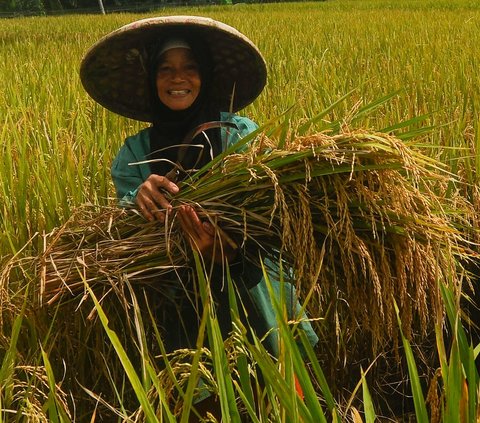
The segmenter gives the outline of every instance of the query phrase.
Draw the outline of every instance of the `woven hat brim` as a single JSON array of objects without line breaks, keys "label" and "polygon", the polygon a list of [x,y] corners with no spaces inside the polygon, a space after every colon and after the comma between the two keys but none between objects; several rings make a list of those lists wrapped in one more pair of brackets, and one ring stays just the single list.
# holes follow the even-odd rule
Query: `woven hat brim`
[{"label": "woven hat brim", "polygon": [[180,35],[184,33],[191,37],[200,37],[210,47],[213,61],[213,83],[211,95],[222,110],[235,112],[245,107],[256,99],[265,86],[267,73],[265,61],[256,46],[245,36],[234,28],[209,18],[190,16],[169,16],[144,19],[124,26],[102,38],[87,52],[81,64],[80,75],[83,86],[92,98],[106,108],[118,114],[141,121],[152,122],[153,118],[150,109],[151,103],[148,80],[148,52],[150,47],[173,32]]}]

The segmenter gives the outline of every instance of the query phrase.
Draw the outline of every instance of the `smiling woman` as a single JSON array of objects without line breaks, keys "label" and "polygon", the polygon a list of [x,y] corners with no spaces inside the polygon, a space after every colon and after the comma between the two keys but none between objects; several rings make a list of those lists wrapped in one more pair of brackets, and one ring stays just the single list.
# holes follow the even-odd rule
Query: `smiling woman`
[{"label": "smiling woman", "polygon": [[[182,203],[181,196],[190,176],[238,141],[258,128],[250,119],[232,114],[255,100],[266,83],[266,66],[261,54],[253,43],[233,28],[207,18],[179,16],[147,19],[133,23],[107,36],[93,47],[84,58],[81,69],[82,82],[93,98],[114,112],[140,120],[151,122],[151,126],[126,139],[112,165],[112,175],[120,205],[136,208],[148,221],[178,224],[193,250],[197,251],[211,270],[209,287],[222,336],[226,340],[233,328],[230,304],[232,296],[240,304],[239,317],[243,325],[265,342],[268,352],[278,356],[278,326],[266,281],[260,266],[249,266],[245,261],[246,254],[258,258],[258,246],[233,235],[209,218],[208,211]],[[178,269],[176,273],[179,283],[160,299],[158,291],[146,295],[156,309],[156,322],[162,331],[167,352],[196,347],[204,310],[198,286]],[[284,282],[284,298],[289,320],[301,318],[300,329],[305,331],[312,344],[318,340],[298,303],[293,285]],[[200,389],[194,402],[212,401],[203,408],[212,412],[217,406],[207,390]],[[234,291],[229,293],[227,274],[233,279]],[[272,285],[280,286],[280,282],[271,280]]]}]

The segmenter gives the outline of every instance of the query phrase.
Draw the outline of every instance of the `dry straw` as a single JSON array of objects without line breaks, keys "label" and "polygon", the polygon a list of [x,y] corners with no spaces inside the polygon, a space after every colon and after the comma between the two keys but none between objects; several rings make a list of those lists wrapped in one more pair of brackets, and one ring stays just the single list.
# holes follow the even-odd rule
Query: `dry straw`
[{"label": "dry straw", "polygon": [[[375,133],[355,132],[330,136],[324,133],[296,138],[279,148],[266,137],[261,137],[243,154],[231,154],[184,182],[178,196],[171,199],[174,207],[185,203],[194,205],[204,219],[208,219],[225,232],[242,248],[248,243],[258,245],[256,251],[276,262],[281,259],[292,268],[296,284],[304,298],[310,295],[308,310],[313,317],[322,317],[339,331],[345,327],[359,328],[370,333],[374,342],[388,340],[395,331],[394,301],[398,304],[405,332],[409,335],[413,329],[423,332],[443,314],[439,292],[439,282],[456,282],[455,255],[461,253],[461,237],[451,224],[440,199],[431,187],[445,183],[437,164],[394,137]],[[159,289],[195,276],[191,263],[191,249],[183,237],[173,212],[165,224],[145,222],[134,210],[86,207],[79,210],[68,223],[45,236],[45,249],[38,259],[42,300],[47,303],[83,298],[85,283],[102,292],[123,292],[122,282],[126,278],[133,284],[152,284]],[[248,247],[247,260],[259,261]]]}]

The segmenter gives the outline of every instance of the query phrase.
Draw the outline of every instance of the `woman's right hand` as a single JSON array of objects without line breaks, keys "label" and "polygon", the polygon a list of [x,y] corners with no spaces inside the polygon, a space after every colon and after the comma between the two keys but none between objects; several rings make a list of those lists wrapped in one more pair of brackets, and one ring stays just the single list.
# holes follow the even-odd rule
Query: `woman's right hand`
[{"label": "woman's right hand", "polygon": [[172,209],[172,206],[163,193],[167,192],[174,194],[178,193],[179,189],[177,185],[169,180],[167,177],[154,174],[151,174],[139,188],[137,193],[136,202],[142,215],[149,221],[158,220],[162,222],[165,220],[165,212],[170,213]]},{"label": "woman's right hand", "polygon": [[220,264],[226,260],[231,264],[238,254],[238,248],[232,240],[226,234],[221,231],[216,229],[210,222],[201,220],[194,208],[188,205],[183,205],[179,207],[177,215],[179,219],[182,228],[189,239],[193,249],[199,252],[202,257],[209,261],[213,260],[215,263]]}]

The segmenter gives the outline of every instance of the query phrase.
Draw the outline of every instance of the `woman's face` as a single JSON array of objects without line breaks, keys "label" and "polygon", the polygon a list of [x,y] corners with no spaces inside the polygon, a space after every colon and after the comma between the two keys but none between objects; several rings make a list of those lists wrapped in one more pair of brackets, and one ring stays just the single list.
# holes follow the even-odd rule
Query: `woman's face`
[{"label": "woman's face", "polygon": [[198,64],[194,59],[190,49],[182,48],[175,48],[166,51],[161,58],[157,69],[156,82],[158,97],[163,104],[172,110],[179,111],[184,110],[191,106],[199,94],[201,86],[201,81]]}]

